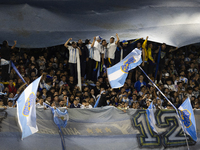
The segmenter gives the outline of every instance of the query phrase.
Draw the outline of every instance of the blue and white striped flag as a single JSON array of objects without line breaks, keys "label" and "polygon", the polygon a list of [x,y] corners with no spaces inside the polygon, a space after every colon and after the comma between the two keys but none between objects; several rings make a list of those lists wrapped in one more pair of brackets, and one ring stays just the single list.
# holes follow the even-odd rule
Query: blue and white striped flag
[{"label": "blue and white striped flag", "polygon": [[17,110],[18,122],[22,132],[22,139],[35,133],[38,131],[38,128],[36,124],[36,108],[35,104],[37,91],[38,87],[38,85],[42,76],[41,76],[38,78],[29,85],[23,92],[20,96],[17,101]]},{"label": "blue and white striped flag", "polygon": [[155,133],[158,133],[155,127],[156,122],[155,119],[154,113],[153,102],[152,102],[146,111],[148,120],[150,125],[152,129]]},{"label": "blue and white striped flag", "polygon": [[142,63],[141,55],[142,53],[140,49],[135,48],[132,52],[127,55],[124,59],[115,65],[107,69],[108,77],[110,84],[112,88],[118,88],[123,86],[128,75],[128,72],[132,69],[136,68],[138,66]]},{"label": "blue and white striped flag", "polygon": [[196,126],[194,114],[192,108],[190,101],[190,99],[188,98],[181,104],[182,105],[178,108],[180,112],[180,116],[185,128],[184,128],[186,133],[191,136],[194,141],[197,141],[197,137]]}]

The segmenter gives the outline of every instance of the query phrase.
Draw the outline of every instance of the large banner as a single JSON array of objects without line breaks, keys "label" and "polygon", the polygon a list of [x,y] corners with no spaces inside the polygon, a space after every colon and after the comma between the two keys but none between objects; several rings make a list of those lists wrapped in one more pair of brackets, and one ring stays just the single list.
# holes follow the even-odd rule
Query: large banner
[{"label": "large banner", "polygon": [[17,40],[17,47],[36,48],[53,46],[65,43],[67,39],[71,37],[76,41],[80,39],[93,39],[93,37],[99,35],[108,40],[112,36],[118,33],[121,41],[124,40],[134,39],[149,36],[149,40],[162,43],[165,42],[166,44],[180,47],[186,45],[199,42],[200,40],[200,32],[198,32],[200,27],[200,0],[183,0],[179,1],[169,0],[141,0],[143,1],[135,0],[126,0],[126,2],[119,0],[50,0],[3,0],[0,5],[0,42],[7,39],[12,46],[14,40]]},{"label": "large banner", "polygon": [[[136,150],[141,149],[146,150],[154,148],[156,150],[164,149],[181,150],[187,149],[185,139],[180,125],[178,119],[174,110],[155,110],[156,128],[159,134],[155,134],[150,127],[145,110],[139,110],[129,109],[126,113],[114,107],[103,107],[105,108],[85,109],[68,109],[69,117],[68,123],[66,127],[62,129],[64,136],[66,147],[66,149],[75,150],[105,150],[109,149],[116,150]],[[10,108],[5,111],[8,113],[6,118],[0,123],[1,128],[0,137],[0,141],[1,149],[29,150],[40,149],[49,149],[47,150],[56,149],[62,149],[59,136],[58,129],[53,120],[53,116],[50,109],[44,110],[43,108],[37,109],[37,124],[39,131],[21,141],[21,134],[20,129],[17,125],[16,114],[16,109]],[[198,141],[195,143],[188,135],[187,137],[191,150],[199,150],[200,144],[200,133],[199,135],[200,127],[200,110],[194,110],[198,134]],[[1,117],[4,112],[0,112]]]}]

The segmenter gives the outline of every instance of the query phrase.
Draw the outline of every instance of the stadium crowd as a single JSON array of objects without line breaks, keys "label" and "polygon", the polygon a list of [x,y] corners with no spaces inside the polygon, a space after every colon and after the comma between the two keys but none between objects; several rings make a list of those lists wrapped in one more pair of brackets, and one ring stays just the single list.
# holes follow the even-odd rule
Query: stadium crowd
[{"label": "stadium crowd", "polygon": [[[131,108],[136,109],[146,109],[152,101],[157,109],[173,109],[173,108],[147,78],[138,67],[130,71],[123,87],[116,89],[111,88],[107,77],[106,68],[113,66],[128,55],[134,48],[141,49],[143,61],[141,65],[150,78],[156,83],[159,88],[172,103],[178,108],[187,97],[191,98],[192,107],[199,110],[200,99],[200,95],[199,91],[200,85],[199,69],[200,69],[199,47],[196,45],[191,45],[179,48],[170,47],[164,43],[161,44],[148,41],[148,37],[145,39],[137,39],[132,41],[120,40],[118,34],[115,36],[111,36],[108,42],[99,36],[94,37],[92,40],[87,39],[83,42],[80,38],[77,43],[70,38],[62,45],[47,48],[35,49],[21,49],[15,47],[17,42],[10,48],[7,41],[3,41],[0,51],[1,53],[1,59],[11,60],[14,64],[26,82],[22,81],[13,68],[8,65],[1,66],[0,79],[1,80],[0,87],[1,96],[0,103],[0,107],[16,107],[16,101],[20,94],[25,88],[28,83],[29,84],[40,76],[43,75],[38,88],[36,103],[36,107],[44,107],[43,102],[56,107],[79,108],[93,108],[99,96],[101,95],[98,107],[105,106],[114,106],[122,110]],[[77,67],[77,63],[80,63],[81,78],[82,87],[77,86],[78,80]],[[77,57],[80,57],[80,62],[78,61]]]}]

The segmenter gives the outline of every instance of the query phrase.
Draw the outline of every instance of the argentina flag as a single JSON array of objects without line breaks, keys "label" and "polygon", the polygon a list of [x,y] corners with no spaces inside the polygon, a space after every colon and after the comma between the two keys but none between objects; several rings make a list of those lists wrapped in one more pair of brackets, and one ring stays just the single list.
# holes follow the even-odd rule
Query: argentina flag
[{"label": "argentina flag", "polygon": [[197,141],[197,137],[196,126],[194,114],[192,108],[190,101],[190,100],[191,99],[187,98],[178,109],[179,109],[180,113],[180,116],[186,131],[185,132],[189,135],[190,135],[193,140],[196,141]]},{"label": "argentina flag", "polygon": [[68,119],[69,121],[69,116],[67,110],[66,110],[63,112],[58,109],[57,108],[54,112],[54,121],[56,125],[60,128],[61,127],[65,128],[67,124]]},{"label": "argentina flag", "polygon": [[155,133],[158,133],[155,127],[156,122],[155,119],[153,106],[153,102],[152,102],[146,111],[148,120],[150,125],[152,129]]},{"label": "argentina flag", "polygon": [[108,79],[112,88],[118,88],[123,86],[128,74],[128,73],[130,70],[135,68],[142,63],[141,55],[142,53],[140,49],[135,48],[132,52],[127,55],[124,59],[115,65],[107,69]]},{"label": "argentina flag", "polygon": [[36,123],[36,108],[35,104],[37,91],[38,87],[38,85],[42,76],[41,76],[38,78],[29,85],[23,92],[20,96],[17,101],[17,111],[18,121],[20,128],[22,132],[22,139],[26,137],[31,135],[32,134],[36,133],[38,130]]}]

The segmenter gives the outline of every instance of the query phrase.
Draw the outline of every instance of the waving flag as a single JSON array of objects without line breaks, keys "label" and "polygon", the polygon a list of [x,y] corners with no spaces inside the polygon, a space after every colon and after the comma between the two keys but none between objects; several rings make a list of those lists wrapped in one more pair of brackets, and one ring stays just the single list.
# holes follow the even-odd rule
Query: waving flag
[{"label": "waving flag", "polygon": [[194,115],[190,101],[190,100],[191,99],[187,98],[178,109],[179,109],[180,113],[180,116],[185,127],[186,133],[191,136],[191,138],[195,141],[197,141],[197,137],[196,126]]},{"label": "waving flag", "polygon": [[2,58],[0,59],[1,61],[0,65],[6,65],[10,64],[10,61],[6,60]]},{"label": "waving flag", "polygon": [[153,106],[153,102],[152,102],[146,111],[148,120],[150,125],[152,129],[155,133],[158,133],[155,127],[156,122],[155,119],[154,113],[153,108],[154,110]]},{"label": "waving flag", "polygon": [[35,105],[36,97],[38,86],[39,83],[42,76],[41,76],[38,78],[29,85],[23,92],[20,96],[17,101],[17,111],[18,121],[20,128],[22,132],[22,139],[26,137],[31,135],[32,134],[36,133],[38,130],[36,123],[36,110]]},{"label": "waving flag", "polygon": [[118,88],[123,86],[126,79],[130,70],[135,68],[142,63],[141,55],[142,51],[136,48],[135,48],[132,52],[127,55],[124,59],[115,65],[107,69],[108,77],[110,84],[112,88]]},{"label": "waving flag", "polygon": [[61,111],[57,108],[55,109],[44,102],[43,104],[51,109],[52,113],[54,116],[53,115],[54,121],[54,123],[58,126],[59,130],[59,134],[61,139],[62,148],[63,150],[67,149],[65,147],[65,143],[64,136],[62,132],[61,127],[65,128],[67,124],[67,122],[69,119],[68,111],[66,110],[63,112]]}]

